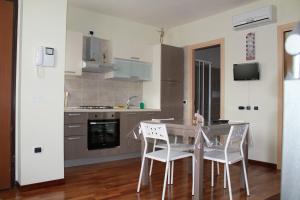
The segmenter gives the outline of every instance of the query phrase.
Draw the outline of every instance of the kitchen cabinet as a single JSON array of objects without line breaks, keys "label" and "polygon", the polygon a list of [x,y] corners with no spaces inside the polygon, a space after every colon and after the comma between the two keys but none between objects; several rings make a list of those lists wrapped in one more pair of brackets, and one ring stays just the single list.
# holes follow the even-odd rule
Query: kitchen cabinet
[{"label": "kitchen cabinet", "polygon": [[82,73],[83,61],[82,63],[83,51],[83,34],[78,32],[68,31],[67,30],[66,39],[66,45],[65,70],[65,74],[70,75],[75,75],[80,76]]},{"label": "kitchen cabinet", "polygon": [[168,118],[173,117],[175,120],[175,122],[179,123],[183,122],[183,102],[182,104],[183,98],[183,85],[181,82],[175,81],[161,81],[161,114],[162,118]]},{"label": "kitchen cabinet", "polygon": [[121,80],[138,81],[147,81],[151,80],[151,74],[152,76],[151,69],[152,65],[149,63],[136,60],[122,59],[118,58],[114,58],[113,60],[114,70],[105,74],[105,78],[108,79],[117,79]]},{"label": "kitchen cabinet", "polygon": [[67,160],[79,159],[84,157],[85,151],[87,151],[87,136],[85,135],[83,136],[70,136],[64,137],[64,159]]},{"label": "kitchen cabinet", "polygon": [[164,81],[177,81],[181,82],[183,81],[184,67],[184,57],[183,48],[180,48],[167,45],[161,45],[161,80]]},{"label": "kitchen cabinet", "polygon": [[152,46],[148,45],[138,44],[137,42],[133,42],[126,40],[122,41],[113,41],[112,46],[113,53],[113,58],[119,58],[133,60],[137,60],[145,62],[149,62],[152,63],[153,57],[153,55]]},{"label": "kitchen cabinet", "polygon": [[64,114],[64,154],[65,160],[79,159],[82,158],[87,150],[87,120],[88,118],[87,113],[75,112],[69,112]]},{"label": "kitchen cabinet", "polygon": [[[121,146],[122,152],[130,153],[135,152],[140,152],[140,142],[139,140],[135,140],[133,136],[129,136],[130,133],[141,121],[146,120],[150,120],[156,118],[162,118],[160,117],[160,113],[159,111],[147,112],[142,111],[140,112],[126,112],[120,113],[120,120],[121,142]],[[136,133],[138,134],[138,130]]]},{"label": "kitchen cabinet", "polygon": [[130,132],[137,126],[140,121],[142,121],[144,116],[142,112],[123,112],[125,113],[120,113],[120,124],[121,140],[120,138],[121,151],[124,152],[129,153],[136,152],[140,151],[140,142],[139,140],[135,140],[133,136],[129,136]]},{"label": "kitchen cabinet", "polygon": [[184,58],[183,49],[181,48],[165,45],[161,45],[161,118],[167,118],[174,117],[176,123],[183,123],[183,93],[184,85],[183,87],[184,65]]}]

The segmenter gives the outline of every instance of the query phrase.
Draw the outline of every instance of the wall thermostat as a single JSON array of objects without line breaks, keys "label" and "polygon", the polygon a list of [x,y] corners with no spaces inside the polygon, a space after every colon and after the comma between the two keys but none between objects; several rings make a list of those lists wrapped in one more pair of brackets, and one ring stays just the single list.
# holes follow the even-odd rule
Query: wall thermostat
[{"label": "wall thermostat", "polygon": [[37,66],[54,67],[55,65],[55,49],[51,47],[45,47],[41,46],[37,48],[35,60],[35,65]]}]

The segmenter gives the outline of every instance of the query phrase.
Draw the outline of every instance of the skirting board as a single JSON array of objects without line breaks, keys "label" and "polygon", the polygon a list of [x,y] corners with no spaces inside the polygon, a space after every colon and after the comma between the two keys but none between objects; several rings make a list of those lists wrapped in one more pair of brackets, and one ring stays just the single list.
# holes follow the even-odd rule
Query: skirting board
[{"label": "skirting board", "polygon": [[249,159],[248,161],[250,165],[251,164],[258,165],[266,167],[273,169],[277,169],[277,165],[272,163],[270,163],[259,161]]},{"label": "skirting board", "polygon": [[61,185],[65,184],[65,180],[63,179],[60,179],[56,180],[49,181],[38,183],[27,185],[21,186],[17,181],[16,184],[17,188],[21,191],[28,191],[32,190],[37,189],[48,187]]},{"label": "skirting board", "polygon": [[65,160],[64,164],[66,168],[67,167],[71,167],[84,165],[93,164],[108,162],[112,161],[128,159],[132,158],[136,158],[141,156],[141,153],[139,152],[135,152],[137,153],[124,154],[113,156],[102,157],[96,158],[81,159],[71,160]]}]

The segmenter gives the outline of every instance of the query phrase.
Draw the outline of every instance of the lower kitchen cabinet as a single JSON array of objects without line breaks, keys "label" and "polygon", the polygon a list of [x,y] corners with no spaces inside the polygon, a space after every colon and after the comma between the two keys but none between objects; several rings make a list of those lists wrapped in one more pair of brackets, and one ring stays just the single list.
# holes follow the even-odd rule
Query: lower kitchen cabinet
[{"label": "lower kitchen cabinet", "polygon": [[[138,127],[139,122],[145,120],[150,120],[156,118],[161,118],[160,112],[156,111],[152,112],[144,111],[138,112],[120,112],[120,146],[111,148],[88,150],[88,123],[87,125],[88,117],[88,113],[65,113],[64,138],[64,152],[65,160],[96,159],[103,157],[115,156],[122,155],[137,153],[139,154],[141,152],[140,148],[141,148],[140,140],[135,139],[131,132],[137,125]],[[136,132],[138,135],[138,128]]]},{"label": "lower kitchen cabinet", "polygon": [[[120,114],[120,125],[121,139],[120,137],[121,152],[128,153],[138,152],[140,149],[140,142],[139,140],[135,140],[131,132],[138,124],[139,122],[143,120],[143,113],[141,112],[125,112]],[[137,132],[136,132],[137,134],[139,133]]]},{"label": "lower kitchen cabinet", "polygon": [[[141,148],[139,140],[135,140],[131,132],[132,130],[138,126],[139,122],[143,121],[144,120],[149,120],[157,118],[160,118],[160,112],[156,111],[152,112],[125,112],[120,114],[120,119],[121,125],[120,123],[121,133],[121,152],[131,153],[134,152],[140,152],[140,148]],[[138,129],[136,129],[136,134],[138,134]]]},{"label": "lower kitchen cabinet", "polygon": [[83,158],[85,153],[87,150],[87,137],[86,135],[84,136],[68,136],[64,138],[64,152],[65,160],[70,160]]}]

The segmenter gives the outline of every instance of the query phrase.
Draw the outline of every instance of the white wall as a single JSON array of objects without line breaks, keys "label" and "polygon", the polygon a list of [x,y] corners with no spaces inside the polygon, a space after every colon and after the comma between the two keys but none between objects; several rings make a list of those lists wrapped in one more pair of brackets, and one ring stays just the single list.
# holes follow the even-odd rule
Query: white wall
[{"label": "white wall", "polygon": [[[277,158],[276,152],[277,138],[277,81],[277,25],[296,21],[300,19],[300,0],[261,0],[247,5],[212,16],[193,22],[169,29],[167,32],[166,42],[173,45],[180,46],[185,46],[199,43],[221,38],[225,38],[225,118],[230,119],[250,121],[251,125],[251,132],[253,135],[254,146],[251,148],[249,157],[256,160],[275,163]],[[245,37],[248,32],[255,32],[256,36],[256,61],[260,63],[261,67],[261,80],[257,81],[241,82],[233,81],[232,65],[235,63],[241,63],[246,62],[245,57]],[[240,14],[246,11],[261,7],[270,4],[277,6],[277,23],[241,31],[232,31],[232,26],[231,19],[233,15]],[[259,106],[259,111],[238,111],[238,105],[247,105],[248,103],[252,106],[256,105]],[[185,90],[188,90],[187,83],[190,73],[186,64],[185,69]],[[185,106],[185,118],[190,119],[188,105]],[[188,96],[189,93],[185,91],[185,98],[188,99],[188,103],[191,104],[191,97]]]},{"label": "white wall", "polygon": [[[16,180],[22,185],[24,185],[64,178],[64,158],[63,143],[64,77],[65,49],[66,21],[67,0],[27,0],[25,1],[19,1],[19,25],[17,83],[17,109],[16,124],[17,128],[16,139]],[[37,68],[33,63],[35,50],[38,46],[45,46],[54,47],[57,53],[56,66],[52,68],[45,68],[41,70],[38,77]],[[38,154],[34,154],[34,147],[42,147],[42,153]]]}]

